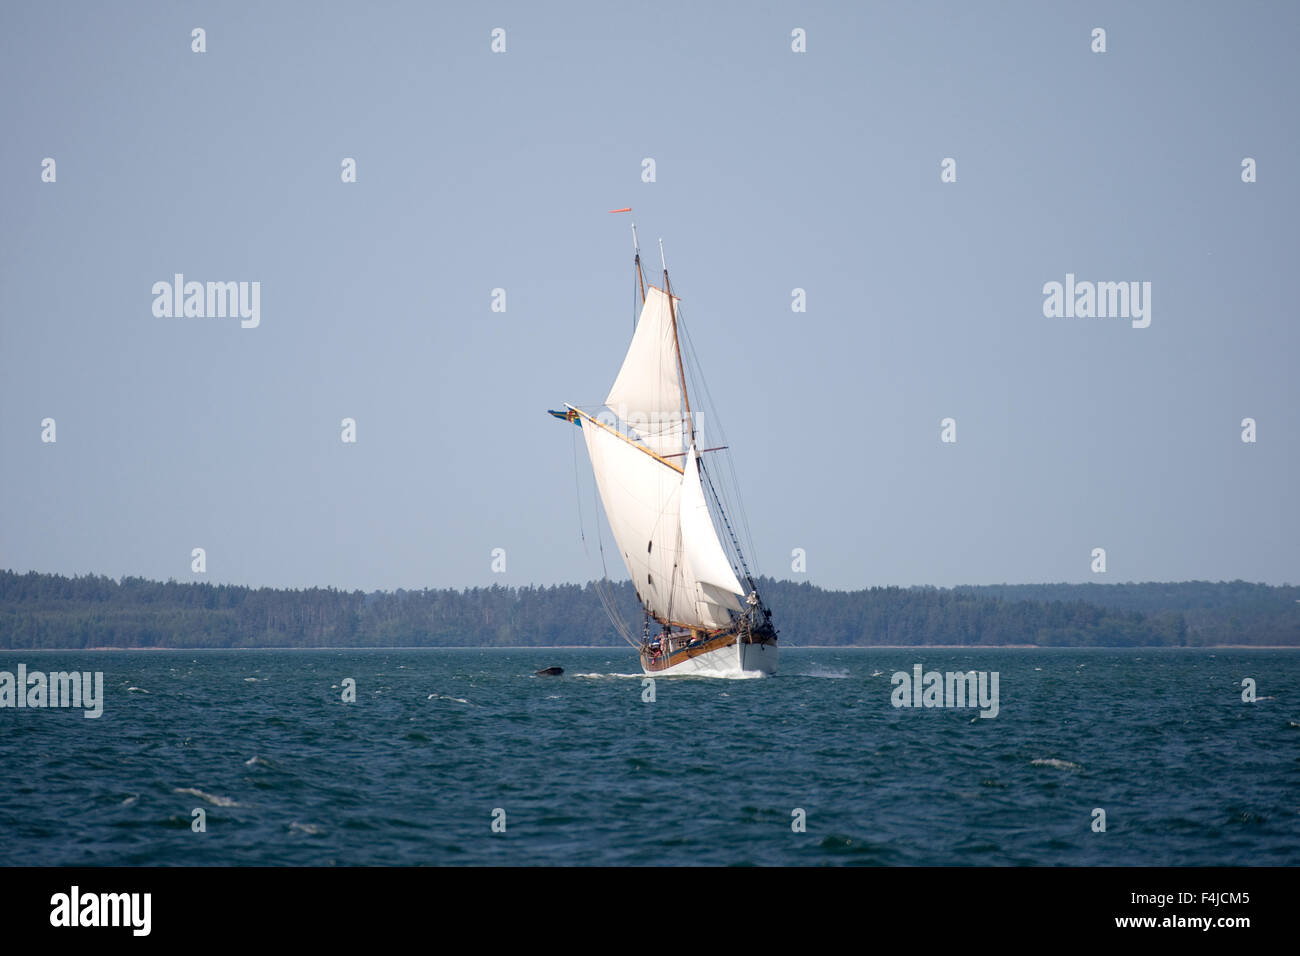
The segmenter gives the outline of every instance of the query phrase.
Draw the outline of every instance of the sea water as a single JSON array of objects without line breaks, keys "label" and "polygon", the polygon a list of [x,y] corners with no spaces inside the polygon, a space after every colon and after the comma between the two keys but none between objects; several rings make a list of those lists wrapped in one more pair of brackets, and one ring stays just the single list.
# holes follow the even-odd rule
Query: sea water
[{"label": "sea water", "polygon": [[[783,649],[779,675],[762,680],[644,679],[631,649],[480,649],[2,652],[0,670],[104,672],[103,715],[90,721],[76,708],[0,709],[0,863],[50,865],[514,865],[518,864],[1247,865],[1300,863],[1300,652],[1258,650]],[[999,701],[991,719],[973,706],[899,706],[899,674],[910,677],[920,671],[996,674]],[[566,669],[559,678],[534,675],[548,664]]]}]

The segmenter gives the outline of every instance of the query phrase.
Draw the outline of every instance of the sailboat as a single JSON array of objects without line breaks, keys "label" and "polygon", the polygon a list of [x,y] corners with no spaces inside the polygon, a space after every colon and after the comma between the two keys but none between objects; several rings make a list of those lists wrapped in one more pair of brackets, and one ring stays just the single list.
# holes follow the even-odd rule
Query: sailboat
[{"label": "sailboat", "polygon": [[[655,676],[755,677],[775,674],[778,660],[777,631],[740,547],[740,541],[716,487],[706,456],[727,446],[700,448],[687,383],[689,366],[684,362],[679,324],[680,299],[673,294],[661,241],[662,287],[646,283],[633,222],[635,278],[641,306],[627,354],[602,407],[591,409],[568,404],[548,413],[581,428],[610,530],[628,571],[644,614],[639,637],[619,618],[612,601],[601,595],[615,628],[639,651],[643,672]],[[719,520],[731,547],[727,549],[719,532]]]}]

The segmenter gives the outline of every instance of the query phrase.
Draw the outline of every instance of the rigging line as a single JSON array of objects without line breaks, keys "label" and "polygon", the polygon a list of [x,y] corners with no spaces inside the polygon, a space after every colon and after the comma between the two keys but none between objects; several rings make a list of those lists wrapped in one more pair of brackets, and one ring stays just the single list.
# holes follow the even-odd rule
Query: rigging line
[{"label": "rigging line", "polygon": [[[740,500],[739,482],[735,472],[734,458],[729,454],[726,456],[737,501],[735,509],[731,507],[729,490],[724,483],[721,489],[709,479],[710,488],[721,516],[726,524],[739,561],[746,576],[752,576],[744,555],[745,549],[752,554],[754,550],[746,513]],[[681,326],[691,359],[693,377],[697,382],[696,395],[703,394],[706,407],[711,418],[710,424],[717,434],[717,439],[726,444],[726,437],[707,382],[703,377],[687,325],[683,322]],[[744,550],[728,516],[728,510],[738,513],[746,541]]]},{"label": "rigging line", "polygon": [[[602,580],[596,584],[597,594],[605,611],[616,631],[626,642],[635,647],[639,646],[632,638],[630,634],[630,628],[622,618],[609,591],[609,583],[607,565],[603,544],[603,537],[600,533],[600,517],[599,502],[595,504],[596,512],[596,531],[602,567]],[[598,488],[593,491],[594,499],[598,494]]]},{"label": "rigging line", "polygon": [[[684,322],[680,323],[700,388],[696,388],[697,394],[702,393],[719,441],[724,445],[728,444],[708,383],[703,377],[696,354],[688,325]],[[744,538],[747,551],[752,555],[756,554],[746,510],[743,505],[738,477],[736,473],[734,456],[729,452],[725,455],[737,504],[733,510],[738,514],[740,525]],[[728,490],[724,485],[721,495],[720,508],[723,504],[730,505]],[[755,562],[754,571],[759,570]],[[678,315],[680,321],[680,309]]]},{"label": "rigging line", "polygon": [[606,587],[597,586],[597,593],[606,614],[614,625],[617,632],[630,646],[637,647],[638,643],[632,638],[629,627],[623,622],[611,593]]},{"label": "rigging line", "polygon": [[722,511],[715,486],[707,472],[701,469],[706,481],[723,518],[723,522],[734,545],[742,568],[750,586],[750,590],[757,590],[739,542],[725,511]]},{"label": "rigging line", "polygon": [[[728,515],[725,485],[720,495],[718,484],[714,482],[708,468],[703,461],[699,460],[696,465],[703,484],[707,485],[714,506],[712,510],[720,517],[727,533],[727,538],[731,546],[728,560],[738,578],[746,580],[750,591],[758,592],[754,577],[745,556],[745,550],[740,541]],[[706,405],[710,414],[716,419],[706,387],[704,391]],[[724,551],[728,550],[724,544]]]},{"label": "rigging line", "polygon": [[578,454],[576,442],[576,435],[572,435],[572,439],[574,460],[575,488],[579,521],[580,539],[584,548],[584,555],[589,557],[589,551],[585,538],[585,525],[582,512]]},{"label": "rigging line", "polygon": [[612,597],[608,590],[602,587],[598,586],[596,590],[604,611],[614,625],[617,633],[631,646],[637,646],[630,634],[630,630],[622,620]]}]

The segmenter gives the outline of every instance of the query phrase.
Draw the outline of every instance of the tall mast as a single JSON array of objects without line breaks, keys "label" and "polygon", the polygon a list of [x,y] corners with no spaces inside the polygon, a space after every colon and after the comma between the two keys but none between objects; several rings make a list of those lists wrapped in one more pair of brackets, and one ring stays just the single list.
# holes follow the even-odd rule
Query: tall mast
[{"label": "tall mast", "polygon": [[[631,225],[634,247],[634,260],[637,271],[640,295],[643,304],[646,297],[645,285],[639,252],[639,247],[634,218]],[[618,209],[608,211],[611,213],[632,213],[632,207],[625,207]],[[634,329],[636,319],[634,315]]]},{"label": "tall mast", "polygon": [[665,289],[669,304],[672,330],[680,381],[687,419],[690,426],[691,443],[694,443],[695,432],[687,388],[678,336],[677,323],[667,268],[663,250],[662,238],[659,242]]},{"label": "tall mast", "polygon": [[642,303],[644,303],[646,296],[644,279],[639,252],[639,244],[637,238],[635,223],[633,219],[632,226],[632,231],[634,243],[634,259],[637,270],[640,294]]}]

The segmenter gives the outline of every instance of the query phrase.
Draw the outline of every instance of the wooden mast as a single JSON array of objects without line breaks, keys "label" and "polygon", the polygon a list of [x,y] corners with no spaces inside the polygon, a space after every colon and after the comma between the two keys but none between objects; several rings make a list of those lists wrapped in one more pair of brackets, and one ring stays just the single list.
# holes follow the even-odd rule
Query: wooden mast
[{"label": "wooden mast", "polygon": [[690,429],[691,442],[694,443],[695,433],[681,353],[672,293],[663,252],[662,238],[659,242],[666,294],[668,299],[675,351],[684,405]]},{"label": "wooden mast", "polygon": [[645,284],[639,252],[639,247],[636,234],[635,223],[633,222],[632,227],[635,255],[634,259],[637,271],[641,300],[644,305],[646,295]]},{"label": "wooden mast", "polygon": [[[642,302],[644,303],[646,296],[645,285],[639,252],[639,244],[634,219],[631,225],[634,243],[634,260],[638,274],[639,288]],[[611,213],[632,213],[632,207],[625,207],[618,209],[608,211]]]}]

